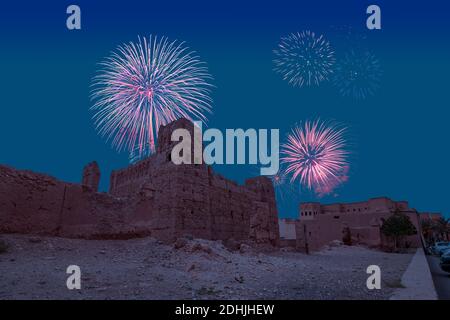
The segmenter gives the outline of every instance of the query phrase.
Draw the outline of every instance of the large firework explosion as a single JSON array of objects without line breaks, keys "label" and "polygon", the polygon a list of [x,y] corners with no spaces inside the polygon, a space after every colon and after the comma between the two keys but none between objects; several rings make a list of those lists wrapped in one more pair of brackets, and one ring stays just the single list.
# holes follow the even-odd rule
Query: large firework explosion
[{"label": "large firework explosion", "polygon": [[301,185],[315,192],[319,195],[331,193],[336,187],[346,180],[347,171],[349,167],[348,158],[349,153],[346,149],[346,142],[344,138],[346,128],[317,120],[313,122],[307,121],[302,125],[295,127],[287,137],[287,142],[282,145],[282,150],[281,161],[286,167],[285,174],[292,174],[291,181],[298,179]]},{"label": "large firework explosion", "polygon": [[363,99],[370,95],[373,95],[380,86],[382,70],[379,60],[371,53],[367,51],[359,53],[352,50],[345,54],[342,59],[338,60],[332,80],[333,84],[337,87],[342,96],[348,96],[358,100]]},{"label": "large firework explosion", "polygon": [[138,42],[131,42],[118,47],[116,51],[101,64],[102,68],[93,80],[92,98],[95,102],[92,108],[95,112],[94,117],[95,126],[101,135],[112,141],[112,145],[120,151],[124,149],[134,153],[133,157],[141,158],[147,152],[152,153],[155,149],[155,143],[159,127],[179,118],[183,117],[192,121],[197,120],[206,121],[205,114],[211,112],[210,85],[209,81],[211,77],[208,72],[206,65],[200,61],[196,55],[177,41],[169,42],[167,38],[148,37],[138,38]]},{"label": "large firework explosion", "polygon": [[322,35],[316,36],[314,32],[308,31],[304,31],[300,33],[293,33],[282,38],[278,48],[274,50],[275,56],[274,62],[275,66],[274,70],[282,75],[283,79],[287,81],[294,86],[310,86],[314,85],[318,86],[321,82],[328,79],[332,72],[332,68],[335,62],[334,52],[329,43]]}]

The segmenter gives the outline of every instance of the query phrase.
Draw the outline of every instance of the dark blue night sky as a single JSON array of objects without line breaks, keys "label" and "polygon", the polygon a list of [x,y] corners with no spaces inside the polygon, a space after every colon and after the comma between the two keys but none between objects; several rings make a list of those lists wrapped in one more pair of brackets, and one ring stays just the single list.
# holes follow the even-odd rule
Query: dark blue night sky
[{"label": "dark blue night sky", "polygon": [[[450,5],[445,1],[298,1],[251,2],[235,1],[128,1],[118,3],[107,1],[75,1],[82,9],[82,31],[66,30],[66,7],[73,2],[36,1],[17,4],[2,4],[0,8],[0,32],[1,36],[0,67],[1,72],[0,163],[50,174],[64,180],[76,182],[80,180],[82,167],[89,161],[98,160],[102,171],[102,189],[106,191],[111,170],[128,165],[128,154],[119,154],[95,132],[91,118],[90,84],[100,61],[120,44],[137,40],[137,36],[158,35],[184,41],[207,63],[214,80],[214,113],[209,119],[208,126],[216,128],[279,128],[282,139],[296,122],[308,119],[332,119],[349,126],[353,152],[349,181],[337,190],[338,195],[319,199],[324,202],[365,200],[370,197],[388,196],[396,200],[408,200],[417,210],[450,213],[447,183],[450,179],[448,166],[450,153],[448,140],[450,49]],[[329,84],[308,88],[293,88],[273,71],[273,52],[281,36],[304,29],[325,35],[338,53],[359,45],[378,56],[384,70],[381,87],[375,95],[361,101],[343,97]],[[239,182],[256,173],[254,167],[237,165],[216,167],[217,171]],[[382,30],[368,31],[365,26],[366,9],[369,4],[378,4],[382,11]],[[298,202],[292,201],[279,204],[280,216],[296,216]],[[312,194],[304,193],[299,198],[304,201],[316,199]]]}]

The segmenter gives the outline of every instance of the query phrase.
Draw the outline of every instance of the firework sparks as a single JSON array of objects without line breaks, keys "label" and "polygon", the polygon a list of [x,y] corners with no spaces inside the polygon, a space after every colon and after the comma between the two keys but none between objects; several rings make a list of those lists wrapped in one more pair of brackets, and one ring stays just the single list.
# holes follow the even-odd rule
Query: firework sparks
[{"label": "firework sparks", "polygon": [[210,86],[208,82],[211,78],[206,67],[193,52],[189,52],[183,44],[176,41],[170,42],[165,38],[158,39],[150,36],[149,38],[139,38],[137,43],[131,42],[122,46],[101,64],[102,68],[97,76],[93,80],[93,87],[92,98],[95,102],[92,108],[95,112],[94,119],[96,128],[101,135],[112,141],[112,145],[120,151],[127,148],[129,152],[134,152],[134,157],[140,158],[147,152],[152,153],[155,149],[155,143],[159,127],[177,119],[183,117],[192,121],[197,120],[206,121],[205,114],[211,112]]},{"label": "firework sparks", "polygon": [[379,61],[372,53],[366,51],[362,53],[357,53],[352,50],[344,55],[342,59],[337,62],[335,72],[332,81],[339,91],[342,96],[348,96],[357,99],[364,99],[370,95],[374,95],[376,91],[380,86],[382,71]]},{"label": "firework sparks", "polygon": [[333,194],[335,197],[339,195],[333,191],[348,180],[348,174],[349,168],[350,167],[346,166],[341,171],[339,175],[337,175],[335,179],[332,179],[328,185],[318,186],[315,191],[316,194],[318,198],[321,198],[327,195]]},{"label": "firework sparks", "polygon": [[282,75],[283,79],[287,81],[294,86],[310,86],[314,85],[318,86],[321,82],[327,80],[332,72],[332,68],[335,62],[334,52],[329,43],[322,35],[316,36],[314,32],[308,31],[304,31],[300,33],[294,33],[282,38],[278,48],[274,52],[276,57],[274,61],[275,66],[274,70]]},{"label": "firework sparks", "polygon": [[282,155],[281,160],[286,166],[285,174],[292,174],[291,181],[298,179],[301,185],[322,195],[327,193],[331,193],[336,187],[346,180],[346,175],[349,167],[347,158],[349,153],[346,150],[346,143],[343,137],[346,129],[317,120],[313,122],[306,121],[304,125],[294,128],[287,138],[287,142],[282,147]]},{"label": "firework sparks", "polygon": [[298,195],[300,190],[295,191],[295,187],[294,186],[289,179],[284,170],[280,169],[278,173],[272,176],[268,176],[271,180],[273,184],[274,189],[276,198],[278,202],[284,202],[289,200],[293,200]]},{"label": "firework sparks", "polygon": [[272,181],[273,184],[275,188],[278,187],[282,186],[284,185],[286,181],[286,177],[284,173],[280,172],[275,175],[271,176],[269,176]]},{"label": "firework sparks", "polygon": [[152,149],[149,143],[147,143],[143,146],[139,145],[134,148],[129,154],[129,162],[130,164],[134,164],[152,155]]}]

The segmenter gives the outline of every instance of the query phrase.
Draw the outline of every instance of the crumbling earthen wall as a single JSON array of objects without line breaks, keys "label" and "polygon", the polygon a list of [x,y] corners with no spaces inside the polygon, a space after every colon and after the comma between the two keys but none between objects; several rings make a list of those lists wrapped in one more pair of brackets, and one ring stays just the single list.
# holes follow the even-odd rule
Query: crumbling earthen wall
[{"label": "crumbling earthen wall", "polygon": [[[312,251],[317,250],[334,240],[345,241],[350,241],[354,244],[362,244],[370,246],[380,246],[387,245],[387,239],[381,233],[380,229],[384,221],[388,218],[395,212],[401,212],[407,215],[418,231],[420,230],[417,213],[414,209],[409,208],[408,203],[404,201],[397,202],[385,197],[371,199],[365,202],[342,204],[321,205],[318,203],[305,203],[300,206],[300,219],[296,223],[297,249],[304,251],[308,250]],[[414,247],[420,246],[420,239],[418,235],[406,237],[410,245]]]},{"label": "crumbling earthen wall", "polygon": [[85,166],[83,169],[82,184],[82,185],[90,188],[94,191],[98,191],[99,184],[100,180],[100,170],[98,165],[96,161],[93,161]]},{"label": "crumbling earthen wall", "polygon": [[[213,172],[212,168],[204,164],[176,165],[171,161],[171,150],[175,143],[171,141],[171,135],[173,131],[179,128],[187,129],[193,138],[194,125],[186,119],[180,119],[160,129],[158,136],[158,145],[156,153],[150,157],[127,168],[115,171],[111,175],[110,193],[116,196],[125,197],[138,193],[144,183],[151,183],[157,194],[165,195],[155,202],[161,207],[162,211],[157,208],[152,208],[152,214],[155,218],[162,219],[170,213],[173,220],[170,232],[164,232],[175,237],[187,235],[216,240],[250,240],[260,243],[278,244],[279,236],[277,212],[273,187],[271,182],[268,178],[260,177],[248,180],[245,185],[240,185]],[[202,141],[197,141],[203,151]],[[193,151],[195,147],[192,141],[191,150]]]},{"label": "crumbling earthen wall", "polygon": [[60,236],[81,237],[90,238],[105,235],[118,236],[124,233],[136,233],[128,222],[134,219],[128,214],[133,211],[129,202],[122,201],[107,194],[97,193],[90,188],[78,184],[66,183],[49,176],[28,171],[20,171],[0,165],[0,232],[31,233]]},{"label": "crumbling earthen wall", "polygon": [[175,165],[171,160],[171,149],[174,144],[170,139],[171,133],[177,128],[184,128],[193,131],[193,124],[183,118],[160,129],[157,152],[150,157],[126,168],[112,172],[109,193],[96,193],[100,172],[95,162],[84,167],[82,184],[65,183],[49,176],[4,167],[0,168],[0,232],[39,233],[62,236],[90,238],[126,238],[145,235],[150,235],[166,241],[172,241],[181,236],[188,236],[217,240],[226,240],[230,239],[278,245],[279,239],[277,212],[273,187],[269,178],[259,177],[247,180],[245,185],[239,185],[213,172],[212,168],[204,164],[189,164]]},{"label": "crumbling earthen wall", "polygon": [[62,209],[62,200],[64,196],[65,189],[65,185],[54,178],[44,175],[38,174],[28,171],[18,171],[12,168],[4,166],[0,166],[0,232],[9,232],[28,233],[32,232],[49,233],[54,233],[58,227],[59,219]]}]

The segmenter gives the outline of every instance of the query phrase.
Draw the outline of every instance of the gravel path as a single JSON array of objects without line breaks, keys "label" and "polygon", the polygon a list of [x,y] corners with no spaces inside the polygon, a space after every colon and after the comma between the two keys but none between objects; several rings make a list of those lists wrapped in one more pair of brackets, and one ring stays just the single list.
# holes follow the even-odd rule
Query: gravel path
[{"label": "gravel path", "polygon": [[[360,247],[337,246],[308,256],[300,253],[281,251],[269,253],[259,253],[248,247],[243,247],[241,252],[227,250],[219,241],[186,240],[176,244],[177,249],[151,238],[101,241],[39,237],[18,235],[0,235],[9,246],[8,252],[0,254],[0,299],[387,299],[400,286],[400,280],[413,255],[385,253]],[[366,285],[366,267],[373,264],[379,265],[382,273],[382,290],[367,290]],[[66,270],[69,265],[77,265],[81,268],[82,290],[68,290],[66,286]]]}]

